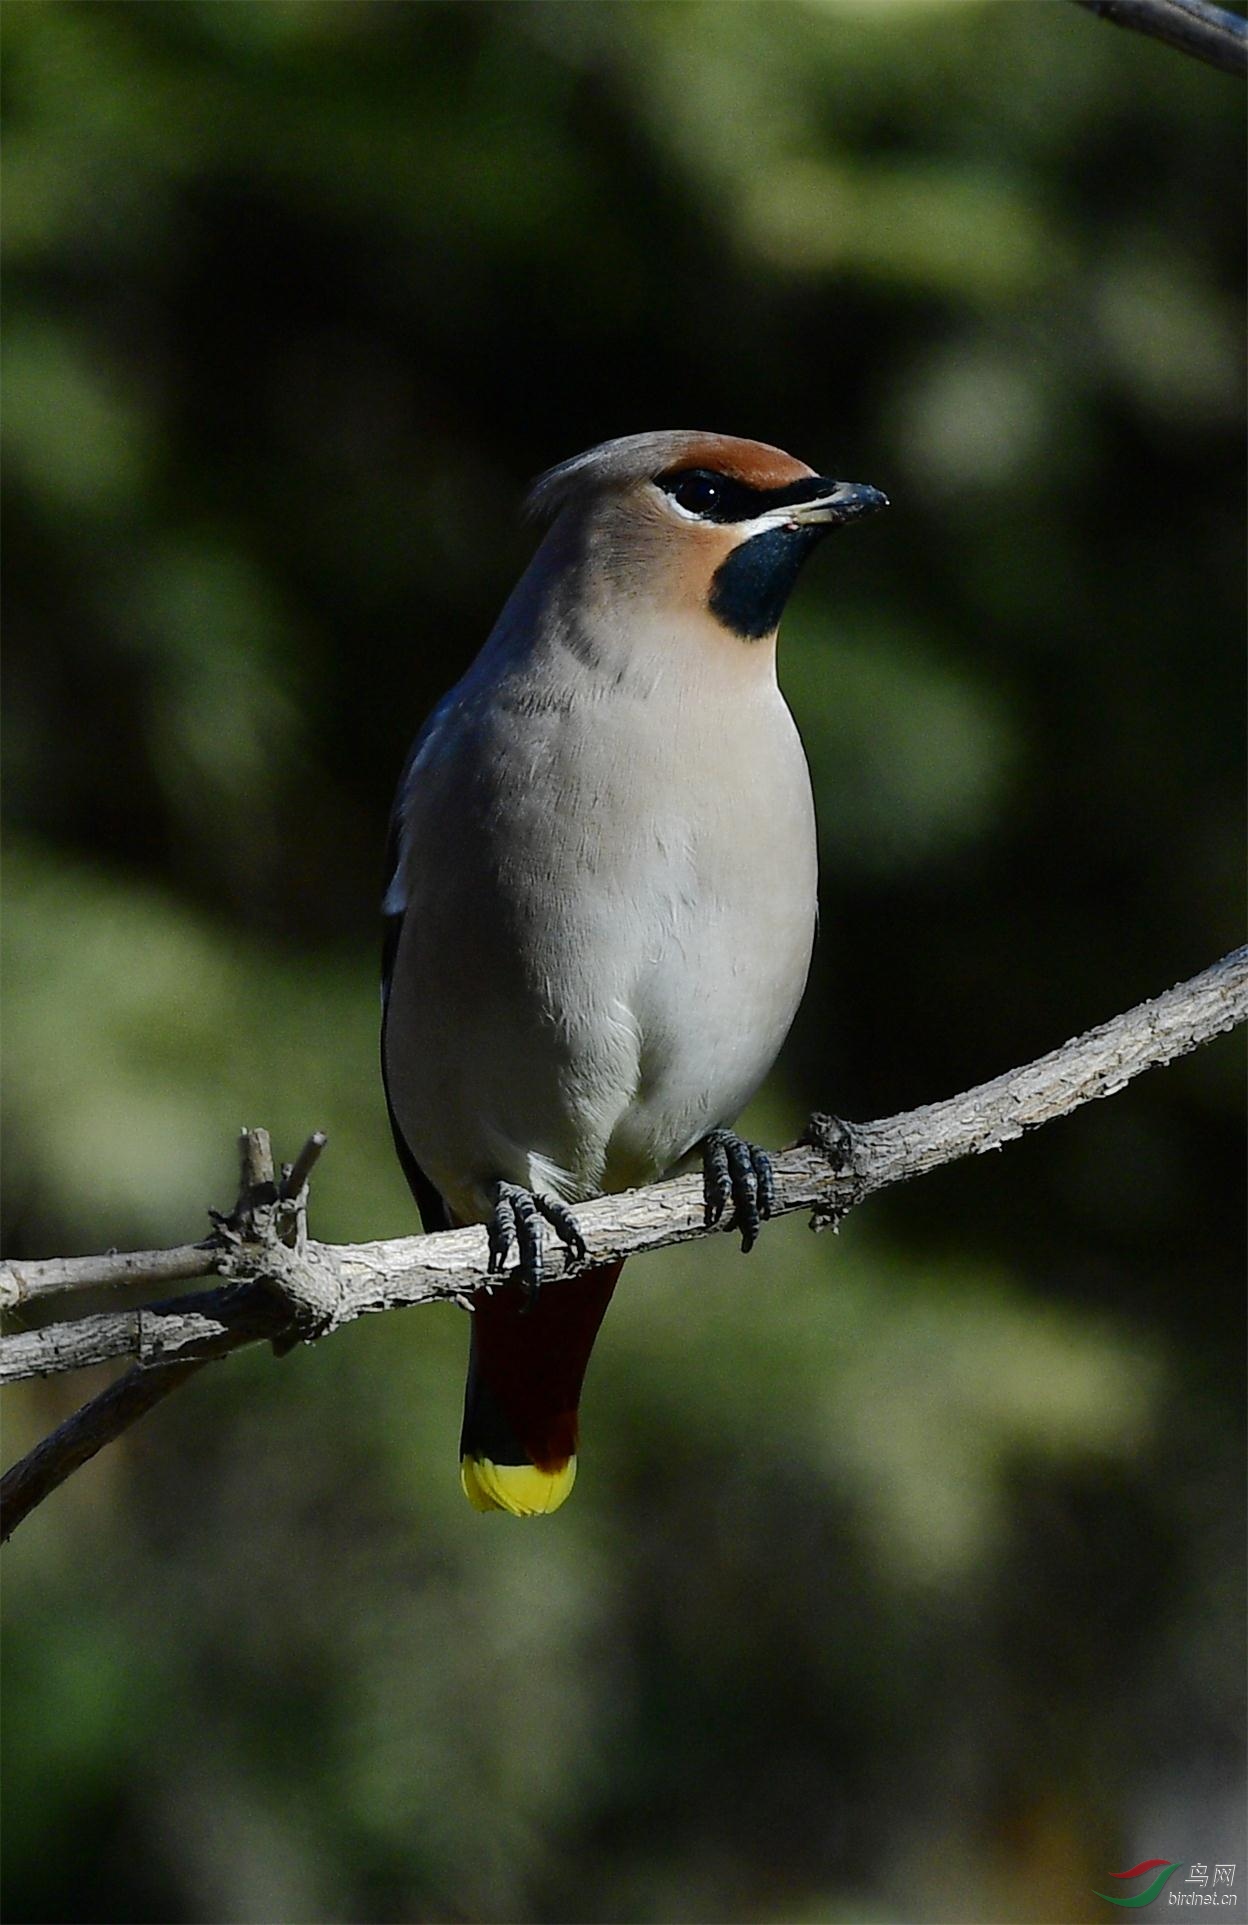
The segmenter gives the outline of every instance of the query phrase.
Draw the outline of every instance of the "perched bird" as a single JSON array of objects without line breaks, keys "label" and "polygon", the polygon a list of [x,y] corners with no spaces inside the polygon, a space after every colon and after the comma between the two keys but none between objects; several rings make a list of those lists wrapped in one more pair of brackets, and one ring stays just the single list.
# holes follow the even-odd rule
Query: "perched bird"
[{"label": "perched bird", "polygon": [[775,630],[803,561],[829,529],[886,505],[877,489],[825,479],[775,446],[703,432],[664,432],[613,439],[547,472],[532,489],[531,508],[551,525],[478,658],[419,733],[401,778],[391,827],[381,1062],[397,1150],[427,1230],[486,1222],[492,1270],[502,1271],[515,1244],[517,1276],[476,1296],[461,1447],[462,1486],[475,1508],[529,1515],[556,1510],[575,1479],[579,1398],[587,1361],[621,1265],[597,1266],[540,1290],[543,1222],[552,1226],[572,1260],[586,1255],[572,1208],[585,1198],[652,1180],[701,1147],[709,1223],[729,1205],[748,1249],[773,1198],[769,1161],[729,1127],[769,1070],[795,1016],[808,973],[816,916],[816,836],[809,776],[798,732],[776,681]]}]

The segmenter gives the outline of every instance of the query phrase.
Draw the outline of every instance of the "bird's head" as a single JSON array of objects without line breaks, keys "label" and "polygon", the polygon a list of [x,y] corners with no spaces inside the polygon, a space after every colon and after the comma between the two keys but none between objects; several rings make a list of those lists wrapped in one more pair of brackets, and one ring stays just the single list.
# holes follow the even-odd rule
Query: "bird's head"
[{"label": "bird's head", "polygon": [[528,500],[532,512],[554,518],[585,593],[605,616],[624,607],[665,620],[693,617],[698,626],[751,644],[772,638],[804,559],[831,529],[887,505],[886,497],[873,487],[829,479],[777,448],[763,443],[700,431],[639,434],[612,440],[559,465],[538,479]]}]

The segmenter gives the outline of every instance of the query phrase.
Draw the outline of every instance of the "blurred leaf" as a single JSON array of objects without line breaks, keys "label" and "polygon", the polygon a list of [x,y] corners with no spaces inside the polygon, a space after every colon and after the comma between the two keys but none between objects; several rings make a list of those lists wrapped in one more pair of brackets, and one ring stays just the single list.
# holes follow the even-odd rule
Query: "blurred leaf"
[{"label": "blurred leaf", "polygon": [[131,504],[146,485],[154,452],[151,431],[134,396],[121,392],[114,371],[92,365],[89,346],[81,335],[43,318],[35,324],[13,323],[6,329],[4,350],[5,434],[9,455],[48,514],[114,515]]}]

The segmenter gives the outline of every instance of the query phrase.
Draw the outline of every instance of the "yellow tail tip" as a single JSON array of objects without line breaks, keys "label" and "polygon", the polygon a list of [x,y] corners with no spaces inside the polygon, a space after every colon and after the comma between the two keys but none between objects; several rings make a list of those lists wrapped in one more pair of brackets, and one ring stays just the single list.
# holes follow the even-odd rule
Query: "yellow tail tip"
[{"label": "yellow tail tip", "polygon": [[576,1457],[572,1456],[565,1465],[555,1471],[544,1471],[530,1464],[519,1465],[497,1464],[486,1458],[465,1456],[461,1461],[461,1484],[470,1504],[479,1512],[498,1510],[520,1517],[546,1514],[557,1510],[570,1494],[576,1477]]}]

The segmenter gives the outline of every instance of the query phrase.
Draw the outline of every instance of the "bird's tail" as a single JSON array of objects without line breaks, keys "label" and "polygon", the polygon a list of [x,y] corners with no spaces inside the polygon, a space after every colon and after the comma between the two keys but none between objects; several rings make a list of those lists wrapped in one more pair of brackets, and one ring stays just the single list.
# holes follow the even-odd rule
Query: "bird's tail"
[{"label": "bird's tail", "polygon": [[622,1267],[622,1261],[594,1268],[569,1281],[552,1280],[528,1306],[516,1283],[477,1296],[474,1311],[461,1446],[461,1482],[471,1504],[479,1511],[498,1509],[521,1517],[554,1511],[565,1501],[575,1481],[579,1398],[589,1356]]}]

